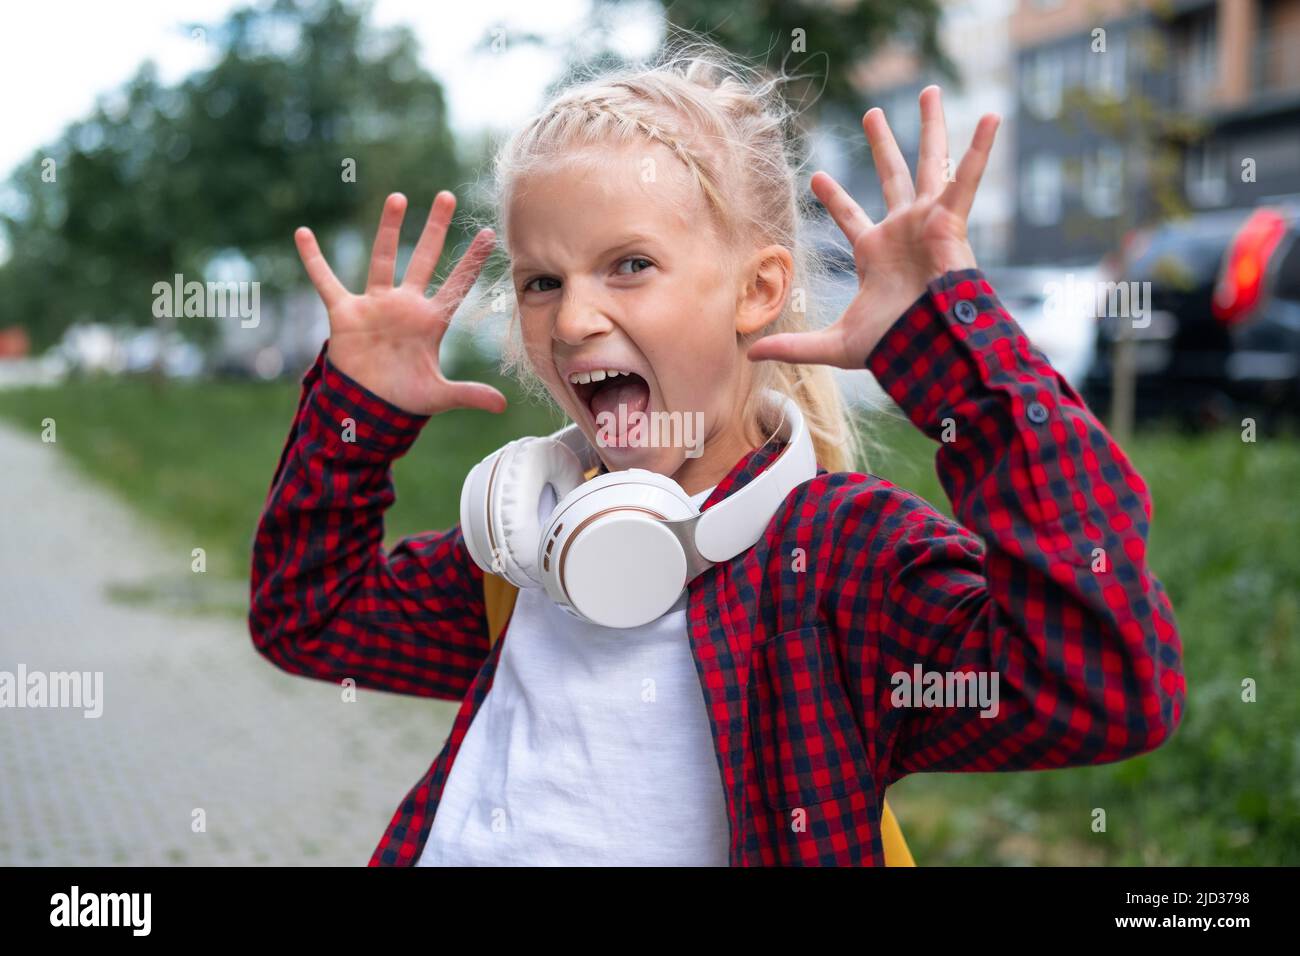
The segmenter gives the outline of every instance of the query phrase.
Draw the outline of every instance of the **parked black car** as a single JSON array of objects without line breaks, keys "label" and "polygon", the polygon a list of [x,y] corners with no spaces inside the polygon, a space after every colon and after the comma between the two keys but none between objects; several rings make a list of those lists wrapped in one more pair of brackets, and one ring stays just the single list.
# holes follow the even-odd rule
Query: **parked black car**
[{"label": "parked black car", "polygon": [[1137,416],[1172,416],[1192,425],[1225,420],[1250,411],[1293,417],[1300,413],[1300,205],[1286,204],[1202,214],[1132,234],[1111,261],[1103,282],[1130,284],[1129,289],[1150,292],[1145,313],[1135,320],[1131,310],[1115,315],[1099,303],[1096,348],[1083,390],[1090,405],[1102,413],[1108,411],[1111,393],[1112,347],[1121,322],[1132,323],[1137,374]]}]

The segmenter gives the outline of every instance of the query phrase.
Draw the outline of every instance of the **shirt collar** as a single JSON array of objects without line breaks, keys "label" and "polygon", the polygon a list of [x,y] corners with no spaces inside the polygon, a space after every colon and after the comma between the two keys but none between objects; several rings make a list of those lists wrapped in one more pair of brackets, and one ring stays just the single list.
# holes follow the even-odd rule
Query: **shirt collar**
[{"label": "shirt collar", "polygon": [[703,511],[741,489],[763,472],[770,463],[776,459],[784,448],[784,442],[770,441],[765,444],[746,453],[717,485],[701,507]]}]

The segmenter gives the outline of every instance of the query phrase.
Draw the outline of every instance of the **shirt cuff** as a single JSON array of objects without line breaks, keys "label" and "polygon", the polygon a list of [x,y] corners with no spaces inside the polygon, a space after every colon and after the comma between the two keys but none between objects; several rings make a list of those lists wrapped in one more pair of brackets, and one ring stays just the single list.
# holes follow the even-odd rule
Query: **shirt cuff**
[{"label": "shirt cuff", "polygon": [[373,460],[395,459],[406,453],[432,416],[411,413],[380,397],[338,369],[327,357],[328,339],[323,344],[312,366],[305,374],[302,381],[304,391],[309,391],[306,420],[311,433],[329,453],[346,457],[358,457]]},{"label": "shirt cuff", "polygon": [[1006,395],[1013,418],[1031,427],[1042,426],[1057,416],[1056,408],[1063,395],[1062,380],[1002,305],[981,269],[953,270],[931,280],[925,292],[893,324],[867,358],[866,365],[884,389],[917,426],[934,437],[941,435],[943,420],[985,388]]}]

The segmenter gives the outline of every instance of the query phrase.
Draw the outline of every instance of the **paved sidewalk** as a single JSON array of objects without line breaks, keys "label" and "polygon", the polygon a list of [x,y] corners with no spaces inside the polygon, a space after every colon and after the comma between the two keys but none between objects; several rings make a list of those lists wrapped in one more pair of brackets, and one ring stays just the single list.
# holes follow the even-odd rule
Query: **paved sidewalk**
[{"label": "paved sidewalk", "polygon": [[[109,494],[78,474],[54,446],[0,423],[0,671],[100,671],[103,675],[103,716],[88,720],[80,709],[0,708],[0,865],[227,864],[365,865],[398,803],[432,761],[449,731],[456,704],[362,691],[355,703],[343,703],[338,686],[283,674],[255,652],[243,621],[232,617],[191,617],[153,607],[116,604],[105,592],[112,583],[130,586],[191,573],[189,547],[169,544]],[[194,809],[206,812],[206,833],[191,832]]]}]

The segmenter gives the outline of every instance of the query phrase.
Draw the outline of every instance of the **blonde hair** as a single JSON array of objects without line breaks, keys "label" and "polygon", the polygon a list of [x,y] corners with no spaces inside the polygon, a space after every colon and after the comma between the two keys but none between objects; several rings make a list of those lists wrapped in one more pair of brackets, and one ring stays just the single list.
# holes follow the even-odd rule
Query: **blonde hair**
[{"label": "blonde hair", "polygon": [[[499,219],[504,220],[515,184],[527,173],[582,147],[623,144],[640,140],[662,144],[681,161],[698,187],[730,252],[777,243],[790,251],[793,259],[792,293],[774,323],[740,339],[745,347],[764,335],[812,329],[809,311],[816,309],[812,286],[827,273],[826,262],[808,240],[810,209],[801,204],[796,180],[803,167],[794,111],[779,93],[779,84],[792,78],[783,73],[767,79],[715,44],[680,29],[666,41],[653,62],[574,78],[544,109],[499,148],[493,162],[493,203]],[[765,361],[753,363],[751,388],[742,411],[744,422],[764,435],[772,434],[779,422],[766,420],[772,410],[760,397],[766,387],[791,397],[802,411],[810,431],[819,465],[831,472],[854,470],[862,453],[858,435],[830,366]],[[503,354],[503,370],[514,375],[528,391],[547,396],[524,353],[515,312]],[[499,242],[508,230],[494,223]]]}]

